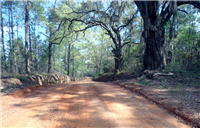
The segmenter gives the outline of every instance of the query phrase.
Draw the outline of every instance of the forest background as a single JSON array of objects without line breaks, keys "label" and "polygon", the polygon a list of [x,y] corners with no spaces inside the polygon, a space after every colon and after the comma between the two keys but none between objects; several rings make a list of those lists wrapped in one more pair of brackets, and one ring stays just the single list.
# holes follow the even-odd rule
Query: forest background
[{"label": "forest background", "polygon": [[[78,77],[91,76],[95,78],[107,74],[112,74],[116,75],[121,72],[136,73],[143,71],[147,69],[152,70],[162,70],[166,72],[182,73],[190,77],[200,76],[200,24],[199,5],[198,1],[185,3],[169,1],[158,1],[154,3],[149,2],[119,1],[64,1],[28,1],[1,1],[1,71],[2,75],[33,73],[53,73],[66,74],[72,77]],[[148,15],[149,18],[147,23],[144,11],[140,6],[142,4],[151,10]],[[157,21],[161,22],[156,27]],[[157,7],[153,11],[153,7]],[[164,14],[168,16],[166,19]],[[150,21],[150,25],[147,24]]]}]

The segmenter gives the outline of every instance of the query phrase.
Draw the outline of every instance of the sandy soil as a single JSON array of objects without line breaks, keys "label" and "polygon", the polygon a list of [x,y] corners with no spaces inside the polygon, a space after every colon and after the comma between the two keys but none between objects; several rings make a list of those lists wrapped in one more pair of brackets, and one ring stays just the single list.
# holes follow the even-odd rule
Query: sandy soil
[{"label": "sandy soil", "polygon": [[94,128],[99,127],[112,127],[119,128],[117,127],[125,128],[123,127],[140,128],[151,128],[155,127],[160,128],[187,128],[191,127],[186,125],[181,122],[181,121],[165,112],[160,108],[134,93],[129,92],[128,90],[124,90],[117,85],[108,83],[93,82],[88,78],[82,81],[72,83],[55,85],[45,86],[37,86],[18,91],[10,95],[6,95],[1,97],[1,108],[2,116],[1,122],[3,128],[7,127],[11,127],[18,128],[16,127],[37,128],[67,128],[90,127]]}]

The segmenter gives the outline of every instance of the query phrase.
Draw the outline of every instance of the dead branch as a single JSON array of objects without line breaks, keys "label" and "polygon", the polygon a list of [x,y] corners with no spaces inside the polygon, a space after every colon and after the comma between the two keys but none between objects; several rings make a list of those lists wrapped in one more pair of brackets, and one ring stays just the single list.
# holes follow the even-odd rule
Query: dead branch
[{"label": "dead branch", "polygon": [[163,76],[173,76],[175,74],[171,73],[156,73],[152,75],[157,76],[155,75]]},{"label": "dead branch", "polygon": [[161,73],[155,70],[145,70],[143,73],[147,78],[152,79],[156,76],[174,76],[174,73],[168,72],[170,73]]}]

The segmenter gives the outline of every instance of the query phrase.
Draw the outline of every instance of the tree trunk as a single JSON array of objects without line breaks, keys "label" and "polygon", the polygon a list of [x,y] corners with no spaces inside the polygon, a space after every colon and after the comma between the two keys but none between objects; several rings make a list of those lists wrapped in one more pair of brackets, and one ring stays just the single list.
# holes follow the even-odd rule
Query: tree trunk
[{"label": "tree trunk", "polygon": [[144,39],[146,45],[145,50],[143,63],[144,67],[144,70],[148,69],[149,70],[153,70],[157,69],[161,67],[161,64],[163,64],[163,66],[166,66],[164,62],[164,39],[165,30],[164,29],[164,24],[161,23],[161,21],[163,22],[160,15],[159,14],[159,10],[158,5],[159,7],[159,2],[157,1],[135,1],[136,4],[139,9],[141,14],[144,21],[144,30],[142,35]]},{"label": "tree trunk", "polygon": [[150,14],[148,14],[153,16],[149,16],[149,19],[144,18],[144,25],[145,33],[144,38],[146,45],[143,64],[144,65],[144,69],[154,70],[160,68],[163,61],[164,49],[163,44],[164,46],[164,27],[161,27],[158,20],[160,19],[155,15]]},{"label": "tree trunk", "polygon": [[[50,29],[49,43],[49,51],[48,64],[48,73],[52,72],[51,71],[52,65],[52,47],[53,43],[52,45],[53,42],[51,42],[52,36],[52,29]],[[58,0],[55,1],[54,10],[55,10],[56,1]]]},{"label": "tree trunk", "polygon": [[18,41],[19,40],[18,37],[19,39],[18,32],[18,20],[17,23],[17,37],[18,51],[18,70],[20,74],[22,73],[21,70],[21,58],[20,45]]},{"label": "tree trunk", "polygon": [[173,16],[173,20],[171,21],[170,22],[169,35],[169,49],[170,50],[166,51],[167,57],[166,61],[167,59],[167,64],[170,64],[172,61],[172,55],[174,54],[172,54],[174,50],[173,49],[173,43],[172,38],[174,37],[173,34],[173,32],[175,36],[175,32],[174,29],[175,31],[174,26],[174,22],[175,16]]},{"label": "tree trunk", "polygon": [[67,75],[69,75],[69,71],[70,63],[70,50],[71,44],[69,42],[68,47],[68,63],[67,68],[68,66],[67,71]]},{"label": "tree trunk", "polygon": [[120,31],[116,31],[115,33],[117,37],[118,38],[115,38],[111,37],[115,45],[115,48],[113,48],[112,52],[114,55],[115,68],[114,73],[114,77],[118,71],[121,71],[121,66],[123,58],[122,55],[122,47],[121,42]]},{"label": "tree trunk", "polygon": [[2,38],[3,50],[4,64],[4,70],[7,71],[6,57],[5,50],[4,36],[3,24],[3,20],[2,13],[1,11],[1,30]]},{"label": "tree trunk", "polygon": [[65,71],[67,71],[67,43],[66,41],[65,48]]},{"label": "tree trunk", "polygon": [[74,54],[75,50],[74,49],[74,45],[72,45],[72,51],[73,49],[72,54],[72,63],[73,69],[72,76],[74,79],[75,75],[75,66],[74,59],[75,55]]},{"label": "tree trunk", "polygon": [[14,34],[13,27],[14,29],[13,20],[13,7],[12,6],[13,2],[11,0],[11,24],[12,38],[12,46],[13,52],[14,64],[15,70],[15,74],[18,74],[17,64],[15,52],[15,47],[14,38]]},{"label": "tree trunk", "polygon": [[48,73],[52,72],[51,71],[51,65],[52,51],[52,44],[53,43],[49,42],[49,56],[48,60],[49,58],[48,63]]},{"label": "tree trunk", "polygon": [[100,76],[102,69],[102,54],[101,52],[100,60],[99,73]]},{"label": "tree trunk", "polygon": [[74,62],[74,52],[73,50],[73,55],[72,64],[73,68],[72,77],[74,78],[75,77],[75,73]]},{"label": "tree trunk", "polygon": [[29,59],[31,63],[32,61],[32,46],[31,33],[31,26],[30,21],[28,26],[29,30]]},{"label": "tree trunk", "polygon": [[[12,58],[12,47],[11,34],[10,32],[11,22],[10,23],[11,10],[9,6],[9,16],[8,14],[9,18],[9,39],[10,51],[9,55],[10,63],[10,73],[14,72],[13,71],[13,66],[12,63],[13,65]],[[10,0],[10,2],[11,2],[11,1]],[[11,5],[11,4],[10,3],[10,5]]]},{"label": "tree trunk", "polygon": [[0,71],[3,72],[3,56],[0,56]]},{"label": "tree trunk", "polygon": [[55,54],[56,48],[54,44],[53,49],[53,59],[54,69],[55,71],[55,65],[56,67],[55,60]]},{"label": "tree trunk", "polygon": [[123,58],[122,60],[121,52],[120,48],[116,47],[118,48],[112,50],[113,54],[114,54],[114,58],[115,66],[114,74],[115,76],[117,72],[120,71],[121,71],[121,65]]},{"label": "tree trunk", "polygon": [[74,63],[74,57],[72,61],[73,61],[72,64],[73,62],[73,71],[72,76],[74,79],[75,75]]},{"label": "tree trunk", "polygon": [[[40,57],[39,56],[39,51],[40,53],[39,48],[39,44],[37,45],[36,56]],[[36,59],[37,63],[36,64],[36,70],[39,71],[39,63],[37,57]],[[38,31],[36,39],[38,36],[39,38],[39,23],[38,25],[37,28],[38,26]],[[37,42],[36,41],[36,43],[37,43]]]},{"label": "tree trunk", "polygon": [[37,42],[36,29],[36,21],[35,19],[34,29],[35,43],[35,48],[34,46],[35,53],[34,51],[35,57],[34,61],[35,63],[35,71],[38,72],[37,68],[38,70],[37,66],[38,68],[37,57]]},{"label": "tree trunk", "polygon": [[122,59],[120,55],[116,55],[118,56],[115,56],[115,73],[118,73],[116,72],[121,71],[121,67]]},{"label": "tree trunk", "polygon": [[26,1],[25,10],[25,49],[26,63],[26,73],[30,73],[30,66],[29,62],[28,47],[28,36],[29,32],[28,28],[29,24],[29,9],[28,8],[29,4],[29,0]]},{"label": "tree trunk", "polygon": [[102,44],[101,46],[101,50],[100,63],[99,74],[99,76],[102,71],[102,55],[103,57],[102,53],[103,55],[102,50]]},{"label": "tree trunk", "polygon": [[164,46],[164,29],[159,26],[161,25],[156,26],[157,30],[157,31],[154,30],[150,28],[148,24],[144,22],[145,26],[144,24],[146,30],[145,31],[146,34],[144,38],[146,45],[144,57],[143,63],[144,67],[144,69],[154,70],[160,68],[161,65],[163,61],[164,49],[163,44]]}]

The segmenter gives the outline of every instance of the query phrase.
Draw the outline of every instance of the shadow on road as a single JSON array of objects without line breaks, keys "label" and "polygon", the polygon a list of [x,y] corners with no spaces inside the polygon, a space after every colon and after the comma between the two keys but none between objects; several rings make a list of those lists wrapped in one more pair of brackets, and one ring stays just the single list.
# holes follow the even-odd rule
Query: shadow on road
[{"label": "shadow on road", "polygon": [[108,127],[169,127],[184,126],[181,124],[177,123],[177,120],[162,112],[163,111],[154,105],[151,104],[143,98],[134,94],[130,93],[128,90],[124,90],[116,85],[107,83],[100,83],[86,80],[78,82],[65,84],[61,84],[45,86],[36,86],[32,89],[28,88],[24,90],[19,91],[12,95],[14,97],[20,97],[27,100],[26,101],[18,104],[13,103],[12,106],[14,108],[18,108],[22,109],[21,114],[25,114],[22,112],[29,112],[32,114],[23,115],[30,119],[34,119],[37,121],[36,123],[46,124],[47,127]]}]

